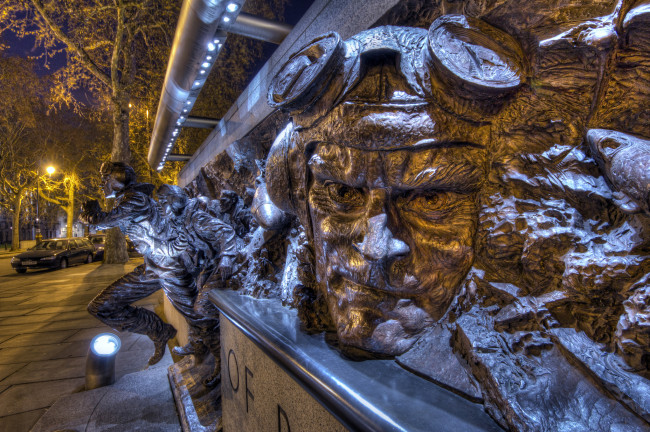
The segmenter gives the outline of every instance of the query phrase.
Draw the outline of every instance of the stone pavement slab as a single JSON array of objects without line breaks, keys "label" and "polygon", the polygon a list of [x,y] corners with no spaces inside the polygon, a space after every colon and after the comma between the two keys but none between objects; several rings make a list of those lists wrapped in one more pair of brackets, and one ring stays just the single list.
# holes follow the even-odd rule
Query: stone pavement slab
[{"label": "stone pavement slab", "polygon": [[73,330],[68,330],[64,331],[45,332],[35,333],[28,333],[16,335],[5,341],[0,344],[0,349],[22,346],[27,346],[36,345],[44,342],[47,343],[56,343],[64,341],[64,340],[77,332]]},{"label": "stone pavement slab", "polygon": [[[31,383],[27,384],[14,385],[9,388],[0,394],[0,424],[8,421],[2,417],[42,408],[46,408],[50,406],[63,395],[71,394],[83,390],[85,383],[85,378],[76,378],[74,379]],[[21,430],[17,428],[13,430],[17,432]]]},{"label": "stone pavement slab", "polygon": [[27,358],[31,361],[41,361],[55,358],[55,355],[63,349],[72,345],[70,342],[66,344],[55,344],[41,345],[22,347],[7,348],[0,350],[0,365],[5,365],[23,363]]},{"label": "stone pavement slab", "polygon": [[29,430],[34,423],[48,410],[45,409],[38,409],[5,417],[0,420],[0,432],[14,432],[22,430]]},{"label": "stone pavement slab", "polygon": [[45,330],[40,330],[48,323],[31,323],[29,324],[24,324],[16,325],[18,324],[4,326],[0,325],[0,335],[7,335],[27,333],[33,333]]},{"label": "stone pavement slab", "polygon": [[177,432],[181,430],[172,394],[167,377],[167,367],[173,363],[168,351],[161,361],[155,366],[143,371],[129,374],[122,377],[113,385],[67,396],[57,401],[38,422],[33,428],[31,432],[49,432],[54,430],[81,431],[163,431]]},{"label": "stone pavement slab", "polygon": [[87,328],[98,327],[105,327],[105,324],[94,318],[89,315],[85,318],[72,320],[60,321],[56,321],[50,322],[44,325],[40,330],[43,331],[68,330],[73,329]]},{"label": "stone pavement slab", "polygon": [[26,315],[0,318],[0,325],[25,324],[35,322],[50,321],[48,322],[59,321],[63,321],[77,319],[92,318],[90,314],[85,310],[78,310],[80,306],[76,306],[77,310],[75,311],[33,315]]},{"label": "stone pavement slab", "polygon": [[[79,311],[79,305],[70,305],[66,306],[39,307],[28,314],[32,315],[37,315],[55,313],[68,312]],[[93,285],[93,289],[97,290],[97,287]]]},{"label": "stone pavement slab", "polygon": [[48,314],[46,315],[40,315],[36,318],[32,315],[25,315],[8,317],[0,318],[0,326],[9,325],[24,324],[35,323],[33,322],[49,321],[55,318],[59,314]]},{"label": "stone pavement slab", "polygon": [[0,365],[0,381],[25,366],[28,363],[18,363],[14,364]]},{"label": "stone pavement slab", "polygon": [[25,309],[14,309],[4,310],[0,311],[0,318],[19,316],[25,315],[35,311],[38,310],[35,308],[29,308]]},{"label": "stone pavement slab", "polygon": [[42,382],[56,380],[61,380],[81,377],[85,377],[85,357],[76,357],[78,358],[37,361],[31,362],[23,368],[4,379],[1,383],[4,385],[9,385],[23,383]]}]

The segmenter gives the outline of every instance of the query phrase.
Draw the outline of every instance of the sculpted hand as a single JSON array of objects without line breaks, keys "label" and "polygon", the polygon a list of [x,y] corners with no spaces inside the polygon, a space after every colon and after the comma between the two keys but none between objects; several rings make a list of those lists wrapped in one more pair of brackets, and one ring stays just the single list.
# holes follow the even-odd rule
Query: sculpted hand
[{"label": "sculpted hand", "polygon": [[226,280],[232,276],[232,258],[228,256],[224,256],[221,260],[218,270],[219,270],[221,274],[222,280]]}]

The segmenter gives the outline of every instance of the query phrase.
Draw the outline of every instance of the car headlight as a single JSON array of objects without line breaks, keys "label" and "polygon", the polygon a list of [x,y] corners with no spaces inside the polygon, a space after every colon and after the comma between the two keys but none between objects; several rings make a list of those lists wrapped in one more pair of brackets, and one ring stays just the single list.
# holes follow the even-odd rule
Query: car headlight
[{"label": "car headlight", "polygon": [[49,260],[53,260],[57,257],[55,256],[46,256],[48,257],[44,257],[39,260],[45,261]]},{"label": "car headlight", "polygon": [[12,263],[19,263],[21,260],[20,259],[16,257],[12,257],[11,262]]}]

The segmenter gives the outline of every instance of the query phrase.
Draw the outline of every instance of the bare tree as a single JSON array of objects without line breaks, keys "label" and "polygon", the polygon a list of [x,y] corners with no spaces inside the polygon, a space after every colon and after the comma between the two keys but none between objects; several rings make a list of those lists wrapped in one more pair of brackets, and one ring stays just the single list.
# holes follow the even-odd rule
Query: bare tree
[{"label": "bare tree", "polygon": [[12,250],[18,249],[21,217],[25,199],[30,193],[35,181],[37,164],[36,150],[32,144],[38,115],[43,112],[46,104],[45,91],[47,78],[41,78],[34,72],[32,62],[21,58],[0,56],[0,204],[12,217]]},{"label": "bare tree", "polygon": [[26,136],[24,124],[17,122],[12,124],[0,125],[0,205],[12,215],[12,241],[11,250],[17,250],[20,246],[20,219],[23,201],[32,188],[35,178],[35,169],[36,165],[33,155],[24,144],[23,140]]},{"label": "bare tree", "polygon": [[[33,36],[38,49],[46,61],[57,54],[66,54],[66,66],[55,73],[54,99],[57,103],[80,106],[79,89],[87,91],[110,112],[113,126],[113,140],[110,160],[130,163],[131,156],[129,136],[130,106],[133,100],[139,98],[164,72],[181,1],[157,0],[128,1],[122,0],[69,0],[64,2],[57,0],[4,0],[0,17],[0,28],[13,32],[19,36]],[[124,262],[128,259],[124,239],[119,230],[112,230],[107,239],[106,262]]]}]

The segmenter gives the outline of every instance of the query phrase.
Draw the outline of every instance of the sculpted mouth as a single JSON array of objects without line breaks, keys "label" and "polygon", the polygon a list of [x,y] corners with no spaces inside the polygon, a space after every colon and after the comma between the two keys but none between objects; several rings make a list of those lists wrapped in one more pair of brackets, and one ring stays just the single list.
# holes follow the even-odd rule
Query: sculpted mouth
[{"label": "sculpted mouth", "polygon": [[370,268],[363,277],[342,267],[336,265],[331,268],[334,279],[331,287],[340,295],[344,294],[344,290],[351,290],[362,294],[374,296],[381,296],[387,293],[398,297],[418,294],[417,288],[421,285],[414,275],[407,275],[403,277],[399,285],[392,283],[382,270],[377,268]]}]

